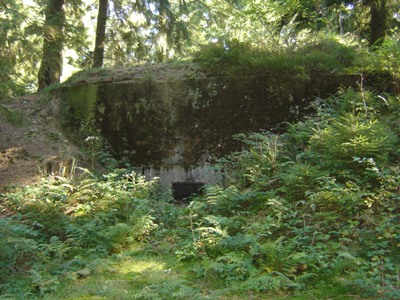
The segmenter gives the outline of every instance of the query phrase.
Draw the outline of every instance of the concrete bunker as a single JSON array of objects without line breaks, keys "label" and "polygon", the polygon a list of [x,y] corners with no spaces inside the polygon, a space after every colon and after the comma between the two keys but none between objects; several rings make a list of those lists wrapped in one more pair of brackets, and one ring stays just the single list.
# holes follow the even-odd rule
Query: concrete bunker
[{"label": "concrete bunker", "polygon": [[224,172],[213,165],[209,164],[208,165],[187,167],[184,167],[177,165],[170,167],[142,167],[142,173],[148,181],[157,177],[161,187],[164,191],[170,188],[175,200],[180,201],[186,201],[194,194],[200,195],[204,186],[209,184],[222,183],[224,182]]},{"label": "concrete bunker", "polygon": [[263,130],[280,131],[280,123],[294,121],[309,113],[309,103],[317,97],[325,97],[336,92],[340,86],[355,86],[358,79],[357,75],[313,74],[308,77],[291,74],[275,74],[267,73],[256,75],[206,77],[196,78],[183,76],[179,78],[156,80],[149,77],[134,77],[121,81],[117,79],[69,86],[62,89],[62,124],[67,130],[77,132],[82,124],[89,124],[101,133],[108,142],[117,158],[126,158],[133,166],[142,167],[143,173],[148,179],[159,177],[161,188],[166,189],[176,189],[177,198],[184,198],[184,189],[195,189],[196,185],[190,183],[208,184],[221,182],[223,177],[221,171],[212,166],[215,160],[241,148],[241,144],[232,137],[236,134]]}]

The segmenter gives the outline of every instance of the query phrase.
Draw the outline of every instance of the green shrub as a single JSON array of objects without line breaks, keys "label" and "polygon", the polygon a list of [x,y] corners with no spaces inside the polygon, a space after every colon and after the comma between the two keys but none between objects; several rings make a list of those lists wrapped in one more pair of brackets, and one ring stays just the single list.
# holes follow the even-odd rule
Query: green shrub
[{"label": "green shrub", "polygon": [[249,43],[245,43],[236,41],[230,41],[223,44],[210,44],[202,47],[195,57],[194,61],[198,61],[207,69],[213,72],[222,73],[256,73],[261,71],[272,72],[281,72],[298,74],[302,76],[309,75],[311,71],[320,72],[348,72],[349,67],[353,65],[357,55],[356,50],[352,47],[344,45],[333,38],[323,38],[307,44],[293,47],[270,50],[270,49],[252,47]]},{"label": "green shrub", "polygon": [[397,40],[393,39],[387,38],[383,44],[378,48],[371,51],[366,51],[358,56],[356,62],[356,66],[364,73],[379,73],[388,74],[395,79],[400,79],[400,44]]},{"label": "green shrub", "polygon": [[371,159],[371,164],[375,163],[379,165],[387,163],[395,149],[397,138],[386,124],[376,119],[372,120],[365,119],[363,116],[348,113],[332,121],[332,123],[325,128],[316,130],[310,141],[310,149],[314,155],[314,159],[321,167],[326,168],[337,174],[345,170],[359,174],[374,166],[371,165],[364,167],[362,163],[362,159]]},{"label": "green shrub", "polygon": [[352,47],[341,43],[334,38],[323,38],[323,39],[308,43],[294,50],[294,55],[292,63],[293,65],[304,66],[306,70],[310,71],[331,72],[337,73],[344,72],[348,72],[348,68],[353,65],[357,56],[356,50]]},{"label": "green shrub", "polygon": [[285,197],[293,201],[304,200],[306,193],[314,188],[318,181],[324,174],[321,170],[319,166],[314,166],[309,164],[305,164],[300,162],[294,163],[286,164],[286,168],[281,171],[277,177],[282,181],[282,186],[278,190],[284,193]]}]

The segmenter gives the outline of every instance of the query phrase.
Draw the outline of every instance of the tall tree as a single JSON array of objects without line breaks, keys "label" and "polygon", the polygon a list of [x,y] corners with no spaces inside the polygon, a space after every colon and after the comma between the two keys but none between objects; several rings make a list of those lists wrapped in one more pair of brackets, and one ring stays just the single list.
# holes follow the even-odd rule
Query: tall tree
[{"label": "tall tree", "polygon": [[369,46],[373,47],[382,45],[386,37],[387,33],[389,11],[388,8],[388,0],[371,0],[367,2],[369,6],[370,12],[370,24]]},{"label": "tall tree", "polygon": [[97,18],[96,35],[94,52],[93,61],[93,67],[102,67],[103,65],[105,46],[106,26],[108,15],[108,7],[109,3],[108,0],[99,0],[99,5]]},{"label": "tall tree", "polygon": [[[357,10],[362,12],[364,9],[364,19],[359,21],[359,26],[364,26],[367,28],[366,32],[365,37],[368,41],[370,47],[374,47],[379,46],[383,43],[386,37],[388,31],[390,11],[396,6],[396,1],[392,0],[325,0],[325,4],[328,9],[331,9],[336,6],[348,6],[356,13],[356,8],[362,8],[361,10]],[[353,18],[355,17],[353,13]]]},{"label": "tall tree", "polygon": [[[99,0],[94,57],[94,67],[101,67],[105,62],[114,65],[130,65],[134,62],[153,61],[162,61],[169,57],[170,49],[179,50],[183,40],[188,40],[188,33],[184,21],[179,17],[185,8],[185,1],[181,0],[139,0],[135,1],[123,0]],[[112,11],[107,12],[107,7],[112,4]],[[106,25],[110,22],[109,26]]]},{"label": "tall tree", "polygon": [[38,90],[41,90],[47,86],[55,83],[59,83],[61,77],[63,61],[62,56],[64,36],[63,31],[65,20],[65,15],[63,7],[64,5],[64,0],[47,0],[47,5],[45,14],[44,35],[42,58],[41,64],[38,75]]}]

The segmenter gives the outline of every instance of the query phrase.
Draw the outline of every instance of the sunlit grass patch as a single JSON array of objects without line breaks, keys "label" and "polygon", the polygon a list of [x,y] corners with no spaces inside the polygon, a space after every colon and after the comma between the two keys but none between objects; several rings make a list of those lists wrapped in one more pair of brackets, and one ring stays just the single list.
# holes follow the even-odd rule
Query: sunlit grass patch
[{"label": "sunlit grass patch", "polygon": [[112,299],[143,299],[148,291],[150,296],[155,291],[157,285],[163,286],[170,285],[170,281],[179,281],[182,275],[178,272],[173,270],[173,264],[174,258],[170,256],[163,256],[146,253],[137,245],[133,245],[130,250],[116,255],[111,259],[104,260],[103,263],[97,263],[93,274],[86,278],[78,280],[71,284],[63,288],[56,294],[50,296],[46,299]]}]

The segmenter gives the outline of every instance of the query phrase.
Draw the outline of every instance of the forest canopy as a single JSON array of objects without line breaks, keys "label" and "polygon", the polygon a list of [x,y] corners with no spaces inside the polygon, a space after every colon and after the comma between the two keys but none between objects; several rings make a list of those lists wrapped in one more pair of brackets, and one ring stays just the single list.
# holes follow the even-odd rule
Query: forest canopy
[{"label": "forest canopy", "polygon": [[0,19],[1,23],[0,36],[1,45],[0,64],[0,96],[9,96],[25,94],[58,83],[72,72],[93,67],[131,66],[148,62],[154,63],[175,60],[189,59],[207,45],[218,45],[223,48],[233,42],[246,44],[254,48],[277,52],[283,52],[303,44],[329,38],[334,38],[345,45],[368,51],[373,51],[383,46],[385,41],[394,44],[399,38],[400,17],[399,13],[400,5],[396,0],[326,0],[322,1],[296,0],[283,1],[279,0],[262,1],[234,0],[226,1],[206,0],[193,1],[175,0],[101,0],[97,1],[79,0],[0,0]]}]

